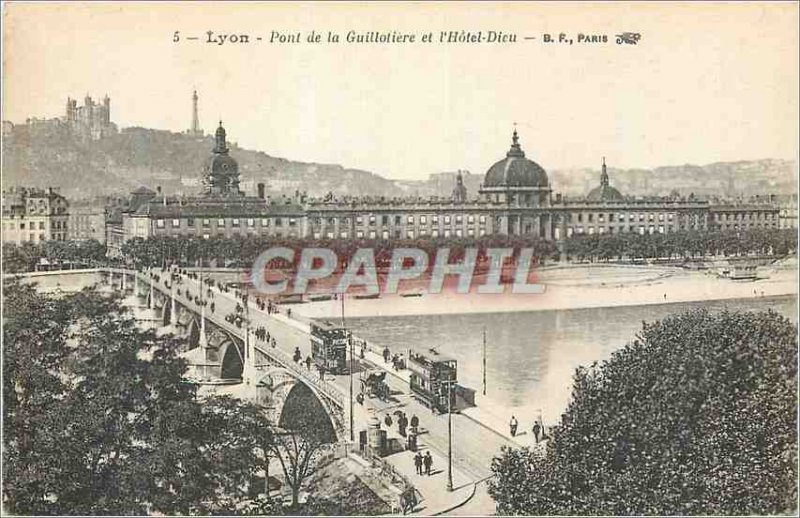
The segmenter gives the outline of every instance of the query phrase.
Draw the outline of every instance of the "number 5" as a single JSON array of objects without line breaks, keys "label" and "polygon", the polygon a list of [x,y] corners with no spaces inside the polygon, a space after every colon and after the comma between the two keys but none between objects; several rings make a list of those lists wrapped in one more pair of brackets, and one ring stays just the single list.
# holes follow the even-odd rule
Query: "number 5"
[{"label": "number 5", "polygon": [[174,34],[173,38],[173,42],[177,43],[178,42],[180,41],[179,32],[180,31],[175,31]]}]

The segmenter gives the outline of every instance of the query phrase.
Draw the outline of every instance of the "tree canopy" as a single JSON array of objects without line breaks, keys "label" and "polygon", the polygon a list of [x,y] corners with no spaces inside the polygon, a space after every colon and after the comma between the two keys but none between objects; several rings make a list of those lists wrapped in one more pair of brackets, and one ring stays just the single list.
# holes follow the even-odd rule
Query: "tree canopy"
[{"label": "tree canopy", "polygon": [[505,449],[493,460],[490,490],[500,514],[573,515],[775,514],[797,512],[797,327],[775,312],[711,312],[701,310],[670,316],[661,322],[645,325],[636,340],[612,354],[609,360],[575,372],[572,400],[545,449]]},{"label": "tree canopy", "polygon": [[[141,331],[117,299],[105,297],[91,290],[58,299],[38,295],[32,287],[14,282],[6,284],[3,291],[4,337],[3,389],[4,417],[4,497],[6,509],[15,514],[205,514],[234,513],[247,499],[247,485],[263,465],[266,451],[272,447],[267,430],[269,424],[261,409],[230,398],[197,399],[195,387],[182,381],[186,365],[177,355],[178,344],[171,336],[159,337],[152,331]],[[268,502],[256,503],[253,512],[281,508]]]}]

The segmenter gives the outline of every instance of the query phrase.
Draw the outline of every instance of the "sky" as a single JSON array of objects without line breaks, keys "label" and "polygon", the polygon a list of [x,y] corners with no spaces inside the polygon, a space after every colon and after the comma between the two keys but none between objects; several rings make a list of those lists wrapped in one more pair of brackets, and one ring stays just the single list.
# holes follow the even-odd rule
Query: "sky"
[{"label": "sky", "polygon": [[[201,127],[211,133],[222,118],[231,142],[297,161],[335,163],[400,179],[423,179],[432,173],[462,169],[481,174],[506,154],[515,121],[527,156],[548,169],[598,166],[603,155],[615,169],[767,158],[795,159],[798,152],[798,3],[702,4],[664,3],[472,3],[436,4],[409,3],[375,4],[95,3],[91,4],[5,3],[3,15],[3,119],[18,123],[30,117],[62,117],[67,98],[111,96],[112,118],[120,127],[135,126],[180,131],[190,127],[192,89],[199,91]],[[417,35],[414,44],[317,44],[304,41],[312,29],[320,34],[393,30]],[[495,31],[517,35],[517,43],[421,43],[421,34],[452,30]],[[208,31],[263,37],[261,43],[216,45],[204,42]],[[301,33],[302,43],[269,44],[272,31],[288,34]],[[624,31],[641,33],[638,45],[616,45],[614,36]],[[608,44],[579,44],[578,33],[608,35]],[[543,34],[566,34],[574,44],[544,44]]]}]

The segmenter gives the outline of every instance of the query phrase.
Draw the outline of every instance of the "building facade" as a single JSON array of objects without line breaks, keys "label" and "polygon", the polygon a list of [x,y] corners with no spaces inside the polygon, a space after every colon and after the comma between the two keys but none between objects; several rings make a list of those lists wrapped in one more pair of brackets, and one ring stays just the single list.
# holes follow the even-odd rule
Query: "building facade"
[{"label": "building facade", "polygon": [[58,189],[50,188],[46,189],[28,188],[12,188],[2,192],[2,242],[20,244],[27,243],[40,243],[51,240],[62,241],[68,239],[69,225],[69,205],[66,199],[58,193]]},{"label": "building facade", "polygon": [[105,204],[99,201],[85,201],[81,202],[72,202],[69,209],[67,239],[71,240],[80,241],[95,240],[102,243],[106,242],[106,217]]},{"label": "building facade", "polygon": [[70,126],[75,133],[91,140],[99,140],[109,135],[117,133],[117,129],[115,124],[111,122],[111,99],[106,94],[101,103],[96,103],[90,96],[86,95],[84,99],[84,106],[79,106],[76,99],[67,98],[65,115],[63,120]]},{"label": "building facade", "polygon": [[470,197],[459,171],[451,197],[409,198],[326,196],[322,198],[309,198],[298,193],[292,198],[272,199],[264,194],[264,184],[258,184],[258,196],[246,196],[240,189],[238,165],[229,152],[222,123],[216,132],[215,146],[201,177],[204,192],[194,197],[172,197],[160,193],[124,214],[116,231],[122,241],[136,237],[170,236],[223,237],[255,235],[319,239],[382,239],[467,238],[498,234],[561,241],[574,235],[633,233],[646,234],[708,229],[731,230],[751,228],[778,228],[780,208],[774,203],[716,204],[693,197],[627,197],[613,187],[603,158],[599,185],[582,198],[569,199],[553,193],[546,171],[540,165],[526,157],[515,129],[507,154],[488,169],[476,196]]}]

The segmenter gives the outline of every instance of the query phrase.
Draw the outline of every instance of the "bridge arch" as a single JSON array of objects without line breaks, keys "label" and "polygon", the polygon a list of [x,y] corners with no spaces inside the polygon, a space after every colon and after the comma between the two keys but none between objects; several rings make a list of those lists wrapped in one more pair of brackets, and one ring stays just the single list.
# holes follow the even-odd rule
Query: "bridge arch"
[{"label": "bridge arch", "polygon": [[326,443],[335,443],[337,439],[336,427],[328,410],[313,390],[303,382],[298,380],[289,391],[283,404],[278,421],[278,426],[288,430],[301,430],[312,433],[322,441]]},{"label": "bridge arch", "polygon": [[244,359],[239,345],[229,340],[220,346],[220,352],[219,357],[221,358],[220,375],[221,379],[241,379],[244,365]]}]

